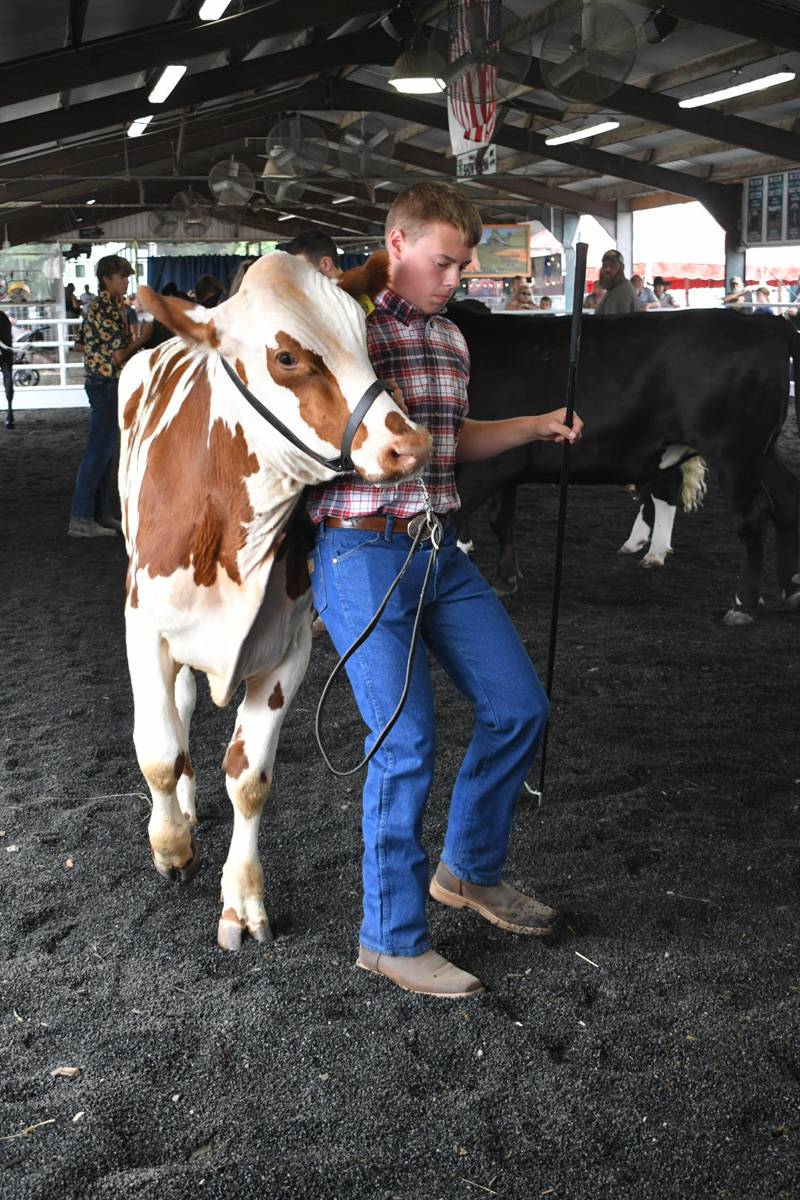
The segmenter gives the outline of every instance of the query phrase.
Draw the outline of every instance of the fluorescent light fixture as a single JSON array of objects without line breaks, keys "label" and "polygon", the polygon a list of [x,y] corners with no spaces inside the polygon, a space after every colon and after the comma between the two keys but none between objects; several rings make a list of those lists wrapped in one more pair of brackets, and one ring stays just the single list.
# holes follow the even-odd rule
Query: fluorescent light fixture
[{"label": "fluorescent light fixture", "polygon": [[219,19],[230,5],[231,0],[205,0],[198,13],[199,19],[206,21],[211,21]]},{"label": "fluorescent light fixture", "polygon": [[137,137],[142,135],[153,118],[154,114],[149,114],[143,117],[135,119],[129,127],[127,133],[127,137]]},{"label": "fluorescent light fixture", "polygon": [[551,146],[555,146],[593,137],[599,134],[618,128],[620,123],[615,121],[608,121],[595,125],[581,128],[568,133],[552,137],[546,139],[546,145]]},{"label": "fluorescent light fixture", "polygon": [[285,213],[277,218],[278,221],[286,221],[292,219],[298,219],[297,214]]},{"label": "fluorescent light fixture", "polygon": [[96,202],[96,198],[91,198],[86,201],[87,206],[88,205],[94,205]]},{"label": "fluorescent light fixture", "polygon": [[407,94],[433,94],[446,90],[446,83],[444,77],[446,70],[446,64],[440,55],[433,49],[410,49],[402,53],[395,63],[388,81],[396,91]]},{"label": "fluorescent light fixture", "polygon": [[355,196],[349,195],[345,196],[338,197],[332,200],[332,205],[338,205],[355,199]]},{"label": "fluorescent light fixture", "polygon": [[158,104],[164,102],[174,89],[187,70],[186,65],[173,64],[165,67],[147,98],[151,104]]},{"label": "fluorescent light fixture", "polygon": [[749,82],[738,84],[694,97],[680,100],[679,107],[687,109],[720,102],[735,97],[767,89],[795,79],[796,72],[785,70]]}]

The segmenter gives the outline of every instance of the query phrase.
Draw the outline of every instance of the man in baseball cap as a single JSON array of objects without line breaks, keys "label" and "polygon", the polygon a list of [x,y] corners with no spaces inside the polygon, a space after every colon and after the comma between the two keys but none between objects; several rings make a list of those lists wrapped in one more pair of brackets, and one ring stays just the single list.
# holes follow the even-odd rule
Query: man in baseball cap
[{"label": "man in baseball cap", "polygon": [[598,315],[618,315],[637,312],[639,308],[638,296],[632,283],[626,278],[624,269],[625,263],[623,255],[616,249],[609,249],[603,255],[598,284],[606,290],[606,294],[599,303],[596,311]]}]

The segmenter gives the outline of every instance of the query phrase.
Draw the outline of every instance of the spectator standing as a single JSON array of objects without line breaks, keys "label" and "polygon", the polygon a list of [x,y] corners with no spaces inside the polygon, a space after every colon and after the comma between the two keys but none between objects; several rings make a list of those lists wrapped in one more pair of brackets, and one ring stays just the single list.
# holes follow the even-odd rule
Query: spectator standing
[{"label": "spectator standing", "polygon": [[246,273],[256,260],[253,258],[247,258],[242,261],[237,270],[230,280],[228,291],[228,298],[236,294],[241,286]]},{"label": "spectator standing", "polygon": [[85,316],[91,303],[96,299],[96,295],[90,291],[89,284],[85,284],[83,293],[79,296],[79,302],[83,316]]},{"label": "spectator standing", "polygon": [[536,309],[530,282],[525,277],[517,276],[512,279],[511,293],[504,307],[504,311],[532,311]]},{"label": "spectator standing", "polygon": [[653,288],[658,305],[663,309],[670,308],[678,308],[679,306],[673,295],[668,290],[668,283],[661,275],[654,277]]},{"label": "spectator standing", "polygon": [[127,260],[113,254],[100,259],[97,264],[98,294],[85,315],[78,340],[84,354],[85,386],[91,410],[90,432],[78,472],[72,502],[68,533],[72,537],[90,538],[115,535],[122,527],[112,512],[113,466],[118,436],[118,379],[123,363],[150,339],[150,326],[145,323],[136,338],[130,338],[126,326],[123,304],[129,277],[135,272]]},{"label": "spectator standing", "polygon": [[590,312],[595,312],[606,294],[606,289],[597,282],[592,291],[585,296],[582,304],[583,309]]},{"label": "spectator standing", "polygon": [[755,296],[756,303],[753,311],[756,313],[761,313],[775,316],[774,308],[770,305],[770,292],[768,287],[763,286],[756,289]]},{"label": "spectator standing", "polygon": [[197,281],[194,288],[194,293],[198,303],[207,309],[215,307],[222,301],[224,294],[224,286],[219,279],[209,274],[204,274]]},{"label": "spectator standing", "polygon": [[72,282],[66,285],[64,293],[65,309],[66,316],[69,318],[80,318],[82,315],[82,310],[80,302],[75,294],[75,286]]},{"label": "spectator standing", "polygon": [[744,281],[739,277],[731,277],[729,281],[729,292],[724,296],[723,303],[730,308],[743,312],[747,311],[751,311],[752,301],[752,293],[745,289]]},{"label": "spectator standing", "polygon": [[624,258],[620,251],[611,248],[603,256],[598,282],[605,290],[605,294],[598,304],[596,311],[598,315],[620,315],[637,312],[639,307],[638,296],[630,280],[626,278],[624,271]]},{"label": "spectator standing", "polygon": [[659,308],[660,306],[652,289],[646,286],[644,279],[640,274],[633,274],[630,281],[636,292],[638,297],[639,307],[640,311],[645,311],[652,308]]},{"label": "spectator standing", "polygon": [[326,277],[335,281],[343,274],[335,241],[328,235],[313,229],[298,235],[277,248],[299,257]]}]

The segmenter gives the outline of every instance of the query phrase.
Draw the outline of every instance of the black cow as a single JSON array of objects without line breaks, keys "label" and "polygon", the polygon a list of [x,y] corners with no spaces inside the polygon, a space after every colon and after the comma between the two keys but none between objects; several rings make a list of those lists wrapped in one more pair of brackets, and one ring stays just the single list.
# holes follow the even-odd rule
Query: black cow
[{"label": "black cow", "polygon": [[[585,425],[583,440],[571,451],[571,481],[584,484],[636,484],[640,493],[658,495],[664,466],[700,453],[717,474],[725,497],[738,519],[738,532],[747,552],[743,582],[725,619],[728,624],[749,624],[759,602],[767,521],[775,524],[778,585],[793,608],[800,609],[800,589],[791,579],[797,568],[799,482],[777,455],[776,442],[788,410],[790,356],[794,361],[796,382],[800,373],[800,337],[783,318],[719,310],[590,318],[584,323],[577,406]],[[470,415],[480,421],[548,411],[564,400],[570,329],[568,320],[537,321],[525,316],[482,316],[453,305],[447,313],[463,331],[471,354]],[[493,518],[496,531],[508,523],[511,484],[559,482],[562,448],[535,442],[485,462],[461,465],[457,476],[465,518],[499,491],[502,509]],[[795,390],[800,425],[800,383]]]},{"label": "black cow", "polygon": [[8,428],[14,428],[13,399],[13,362],[14,358],[12,329],[9,316],[0,310],[0,366],[7,403],[7,411],[5,423]]}]

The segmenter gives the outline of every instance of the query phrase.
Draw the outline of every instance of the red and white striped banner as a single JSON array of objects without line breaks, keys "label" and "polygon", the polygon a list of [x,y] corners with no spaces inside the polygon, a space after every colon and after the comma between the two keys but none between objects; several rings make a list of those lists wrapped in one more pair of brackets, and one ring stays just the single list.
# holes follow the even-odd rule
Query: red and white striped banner
[{"label": "red and white striped banner", "polygon": [[[496,67],[476,63],[463,72],[448,86],[448,111],[450,138],[453,150],[457,155],[490,143],[495,128],[497,95],[496,88]],[[501,20],[501,0],[449,0],[448,9],[449,33],[449,61],[453,62],[471,51],[466,9],[476,6],[481,12],[489,45],[496,49],[499,43]]]}]

